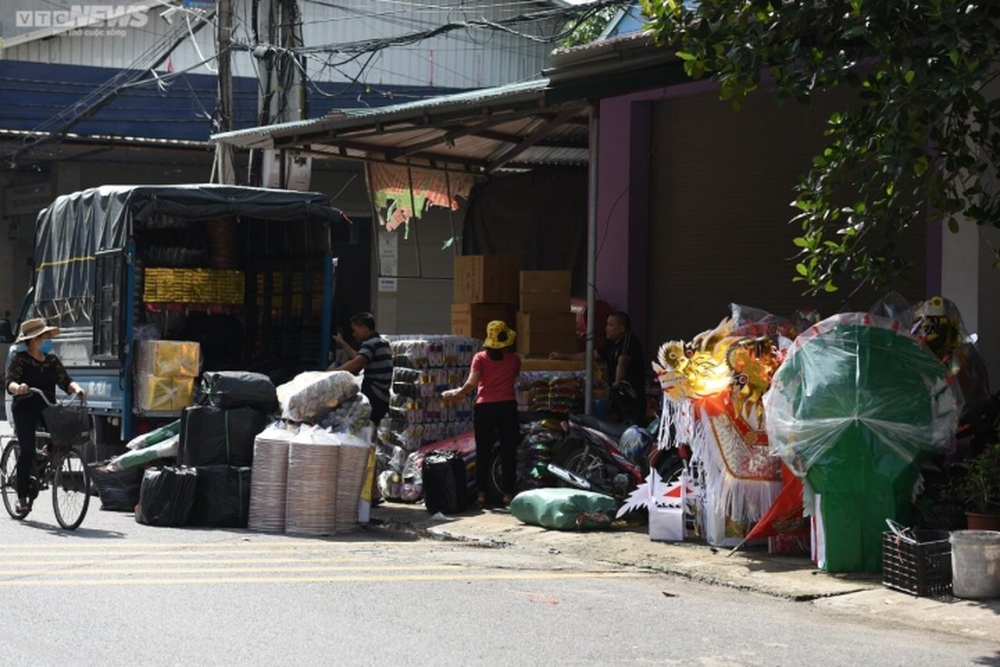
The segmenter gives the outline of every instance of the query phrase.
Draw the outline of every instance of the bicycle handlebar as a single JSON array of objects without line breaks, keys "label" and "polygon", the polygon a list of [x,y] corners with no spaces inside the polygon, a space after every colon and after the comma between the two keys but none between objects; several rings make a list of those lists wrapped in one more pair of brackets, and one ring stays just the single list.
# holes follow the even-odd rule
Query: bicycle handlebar
[{"label": "bicycle handlebar", "polygon": [[67,405],[77,398],[80,400],[81,406],[86,406],[86,401],[82,393],[83,392],[76,392],[68,396],[68,399],[64,402],[57,399],[55,402],[51,402],[43,391],[34,387],[29,387],[29,392],[33,392],[42,397],[43,401],[50,407],[54,407],[58,405]]}]

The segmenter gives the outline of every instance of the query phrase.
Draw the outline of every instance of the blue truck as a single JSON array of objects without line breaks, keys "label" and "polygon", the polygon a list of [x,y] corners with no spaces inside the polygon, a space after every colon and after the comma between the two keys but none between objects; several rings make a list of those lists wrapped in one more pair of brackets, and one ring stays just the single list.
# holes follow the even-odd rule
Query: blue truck
[{"label": "blue truck", "polygon": [[336,261],[331,248],[350,221],[323,194],[234,186],[199,184],[191,185],[103,186],[58,197],[40,214],[36,225],[33,279],[15,322],[0,322],[0,342],[13,343],[20,321],[39,316],[61,329],[54,348],[72,377],[87,391],[95,442],[87,458],[98,459],[112,455],[137,434],[178,418],[180,410],[149,410],[136,400],[136,348],[140,340],[182,340],[200,343],[202,370],[251,370],[267,374],[278,384],[302,371],[326,368],[329,357],[333,321]]}]

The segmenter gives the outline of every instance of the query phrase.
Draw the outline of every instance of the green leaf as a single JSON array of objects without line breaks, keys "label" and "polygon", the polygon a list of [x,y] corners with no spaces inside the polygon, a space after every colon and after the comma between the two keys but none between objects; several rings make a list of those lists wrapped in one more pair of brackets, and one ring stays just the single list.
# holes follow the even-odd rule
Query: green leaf
[{"label": "green leaf", "polygon": [[948,219],[947,226],[950,232],[955,233],[959,233],[959,224],[956,218],[952,216]]},{"label": "green leaf", "polygon": [[792,239],[793,244],[798,247],[805,248],[811,247],[809,243],[805,238],[800,237],[796,237]]},{"label": "green leaf", "polygon": [[805,277],[809,275],[809,270],[804,264],[800,263],[795,265],[795,269],[798,274]]},{"label": "green leaf", "polygon": [[823,290],[828,293],[836,292],[839,288],[832,281],[827,281],[823,287]]},{"label": "green leaf", "polygon": [[904,75],[904,79],[907,84],[911,84],[915,76],[915,72],[912,70],[908,70]]}]

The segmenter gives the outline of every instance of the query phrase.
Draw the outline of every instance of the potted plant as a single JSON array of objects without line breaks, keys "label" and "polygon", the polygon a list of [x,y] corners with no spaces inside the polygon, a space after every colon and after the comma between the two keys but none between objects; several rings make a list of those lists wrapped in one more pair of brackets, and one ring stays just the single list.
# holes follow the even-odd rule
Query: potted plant
[{"label": "potted plant", "polygon": [[965,504],[968,528],[982,530],[1000,530],[1000,443],[993,443],[986,446],[979,456],[966,463],[961,464],[965,471],[958,481],[955,491]]}]

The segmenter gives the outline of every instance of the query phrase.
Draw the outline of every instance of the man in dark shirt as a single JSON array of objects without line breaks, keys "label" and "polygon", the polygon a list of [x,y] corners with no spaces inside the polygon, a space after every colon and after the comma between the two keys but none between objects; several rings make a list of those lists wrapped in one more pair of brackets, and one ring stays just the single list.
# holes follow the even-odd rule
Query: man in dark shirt
[{"label": "man in dark shirt", "polygon": [[391,349],[388,342],[377,332],[374,318],[371,313],[364,312],[352,316],[349,321],[353,336],[357,342],[362,343],[356,352],[339,333],[333,339],[352,358],[339,367],[330,366],[329,370],[342,370],[357,374],[363,370],[362,393],[368,398],[372,408],[371,419],[375,427],[388,412],[393,366]]},{"label": "man in dark shirt", "polygon": [[[626,312],[617,311],[608,316],[605,327],[606,341],[601,347],[595,350],[595,358],[604,363],[607,381],[612,388],[612,404],[623,420],[640,425],[645,425],[646,407],[645,391],[646,361],[639,339],[631,332],[631,320]],[[554,359],[584,359],[585,353],[570,353],[552,352],[549,356]]]}]

